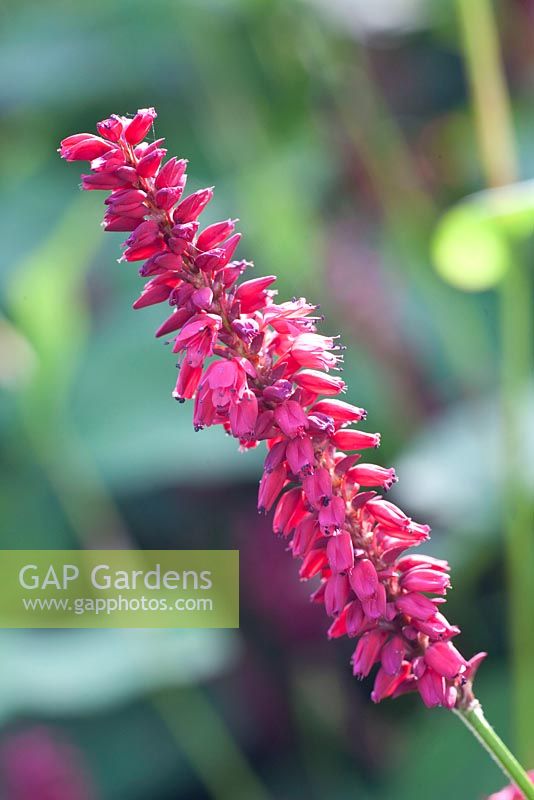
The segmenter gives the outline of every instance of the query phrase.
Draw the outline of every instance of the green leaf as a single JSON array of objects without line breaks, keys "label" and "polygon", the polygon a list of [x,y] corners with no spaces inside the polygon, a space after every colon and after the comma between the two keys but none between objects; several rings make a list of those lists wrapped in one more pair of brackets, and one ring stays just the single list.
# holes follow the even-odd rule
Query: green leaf
[{"label": "green leaf", "polygon": [[57,402],[68,384],[72,370],[88,328],[87,310],[82,298],[82,282],[101,241],[100,228],[87,226],[87,208],[93,201],[84,196],[74,200],[56,226],[13,271],[7,293],[9,309],[15,325],[26,337],[35,352],[37,363],[33,378],[28,385],[28,397],[41,406],[46,393],[53,402]]},{"label": "green leaf", "polygon": [[238,640],[234,632],[209,630],[85,630],[81,631],[52,631],[37,633],[33,631],[2,631],[0,637],[2,657],[1,679],[3,688],[0,704],[0,721],[22,713],[43,714],[53,716],[86,713],[128,701],[160,687],[194,684],[212,677],[232,664],[238,648]]},{"label": "green leaf", "polygon": [[437,272],[450,284],[465,291],[483,291],[495,287],[504,276],[513,258],[516,243],[532,235],[534,228],[534,182],[528,181],[497,189],[487,190],[471,196],[451,209],[444,215],[435,232],[432,244],[432,254]]},{"label": "green leaf", "polygon": [[[419,433],[396,461],[399,483],[391,494],[418,519],[448,532],[446,538],[437,533],[425,548],[428,553],[434,547],[455,563],[462,564],[466,559],[467,548],[475,548],[497,537],[501,510],[503,485],[502,462],[501,409],[496,396],[486,399],[462,403],[448,410]],[[521,459],[526,468],[523,478],[529,488],[534,488],[534,398],[532,386],[523,399],[520,420],[523,433]]]}]

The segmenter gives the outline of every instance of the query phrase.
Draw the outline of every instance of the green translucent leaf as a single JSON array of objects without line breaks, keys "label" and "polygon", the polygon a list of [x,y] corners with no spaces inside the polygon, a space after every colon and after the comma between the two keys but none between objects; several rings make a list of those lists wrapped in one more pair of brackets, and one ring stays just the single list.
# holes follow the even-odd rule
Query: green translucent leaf
[{"label": "green translucent leaf", "polygon": [[454,207],[444,215],[435,232],[432,244],[432,255],[438,273],[450,284],[465,291],[481,291],[490,289],[497,285],[505,274],[514,255],[513,250],[516,243],[531,235],[534,228],[534,182],[529,181],[497,189],[483,191],[471,196]]},{"label": "green translucent leaf", "polygon": [[507,245],[493,224],[481,211],[478,207],[469,203],[462,203],[447,213],[441,222],[435,234],[433,245],[433,256],[438,273],[449,283],[458,288],[468,291],[479,291],[489,289],[496,285],[504,275],[509,264],[509,251]]}]

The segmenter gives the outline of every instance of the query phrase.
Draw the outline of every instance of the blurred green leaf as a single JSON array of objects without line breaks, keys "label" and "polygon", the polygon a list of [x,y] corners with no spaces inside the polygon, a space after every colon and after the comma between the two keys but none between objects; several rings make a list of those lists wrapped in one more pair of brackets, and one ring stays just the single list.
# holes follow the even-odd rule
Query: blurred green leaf
[{"label": "blurred green leaf", "polygon": [[433,256],[438,273],[449,283],[459,289],[467,291],[480,291],[489,289],[496,285],[504,275],[509,264],[509,252],[505,242],[494,224],[494,220],[485,213],[483,208],[469,202],[463,202],[446,214],[440,223],[434,236],[433,247]]},{"label": "blurred green leaf", "polygon": [[200,630],[133,630],[87,631],[62,632],[2,631],[0,637],[1,662],[0,677],[3,689],[0,701],[0,720],[22,713],[61,715],[81,714],[125,702],[161,687],[198,683],[212,677],[232,665],[238,650],[238,639],[232,631]]},{"label": "blurred green leaf", "polygon": [[303,138],[295,142],[291,148],[278,147],[266,152],[260,161],[238,175],[240,204],[243,209],[254,209],[251,226],[249,214],[249,229],[256,248],[251,257],[256,260],[261,274],[272,272],[279,275],[276,287],[282,300],[288,295],[299,294],[305,291],[321,291],[319,286],[321,243],[318,233],[320,226],[314,211],[318,202],[318,190],[324,165],[316,165],[313,144]]},{"label": "blurred green leaf", "polygon": [[100,230],[86,225],[87,203],[85,197],[76,197],[57,225],[18,266],[12,273],[7,294],[12,319],[33,347],[37,360],[33,378],[26,387],[28,403],[41,406],[46,397],[55,405],[62,397],[70,378],[71,371],[88,328],[88,316],[82,293],[82,281],[100,242]]},{"label": "blurred green leaf", "polygon": [[530,237],[534,229],[534,181],[528,181],[497,189],[487,190],[471,196],[454,207],[443,216],[434,234],[432,245],[433,257],[437,271],[447,282],[460,289],[467,291],[481,291],[491,289],[499,283],[514,257],[514,242]]},{"label": "blurred green leaf", "polygon": [[[457,563],[465,561],[466,549],[497,536],[501,509],[503,483],[500,426],[501,410],[496,396],[488,399],[462,403],[452,408],[421,430],[396,461],[399,482],[391,496],[410,509],[410,513],[440,529],[448,530],[447,538],[436,536],[426,549],[430,550],[434,544],[442,553],[447,549],[446,557]],[[528,487],[534,488],[534,387],[523,398],[521,419],[524,473],[523,477]]]}]

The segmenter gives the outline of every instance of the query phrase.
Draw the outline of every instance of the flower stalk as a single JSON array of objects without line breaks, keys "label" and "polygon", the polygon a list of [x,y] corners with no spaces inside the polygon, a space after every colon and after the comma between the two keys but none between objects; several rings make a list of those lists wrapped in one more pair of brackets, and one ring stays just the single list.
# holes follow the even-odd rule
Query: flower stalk
[{"label": "flower stalk", "polygon": [[480,704],[475,698],[468,707],[453,709],[469,730],[487,751],[495,762],[521,793],[525,800],[534,800],[534,785],[529,776],[486,719]]}]

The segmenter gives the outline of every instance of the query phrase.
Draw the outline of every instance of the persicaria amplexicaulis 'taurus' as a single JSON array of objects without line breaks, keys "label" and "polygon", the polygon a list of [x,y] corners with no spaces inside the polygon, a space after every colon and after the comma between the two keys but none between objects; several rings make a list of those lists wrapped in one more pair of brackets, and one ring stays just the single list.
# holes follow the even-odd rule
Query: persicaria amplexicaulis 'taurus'
[{"label": "persicaria amplexicaulis 'taurus'", "polygon": [[147,281],[134,309],[165,302],[172,310],[155,335],[170,337],[181,362],[173,396],[180,401],[194,399],[194,428],[219,425],[240,441],[241,448],[253,448],[264,440],[268,449],[257,502],[261,512],[274,508],[274,532],[285,539],[294,557],[301,560],[300,577],[304,580],[319,576],[321,582],[311,598],[333,619],[328,632],[330,638],[347,636],[357,641],[352,660],[354,674],[363,679],[378,665],[371,697],[375,702],[417,690],[426,706],[462,707],[472,700],[471,682],[484,653],[466,660],[452,642],[460,631],[440,613],[449,582],[448,562],[405,552],[429,539],[429,526],[413,522],[403,511],[380,495],[396,481],[395,471],[369,463],[360,453],[378,447],[381,435],[354,427],[366,417],[365,411],[341,399],[347,387],[336,371],[342,352],[335,338],[318,333],[316,307],[302,297],[278,304],[273,286],[275,275],[238,282],[251,263],[234,258],[240,237],[231,218],[200,229],[199,218],[214,194],[211,187],[186,195],[186,159],[165,159],[164,139],[145,142],[156,116],[154,109],[140,109],[132,119],[115,115],[97,124],[98,135],[83,133],[64,138],[59,153],[68,161],[89,160],[91,173],[82,175],[82,189],[107,191],[104,230],[128,232],[121,261],[143,262],[139,272]]}]

